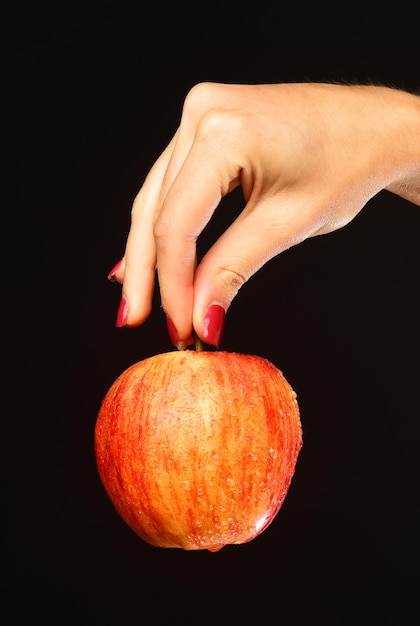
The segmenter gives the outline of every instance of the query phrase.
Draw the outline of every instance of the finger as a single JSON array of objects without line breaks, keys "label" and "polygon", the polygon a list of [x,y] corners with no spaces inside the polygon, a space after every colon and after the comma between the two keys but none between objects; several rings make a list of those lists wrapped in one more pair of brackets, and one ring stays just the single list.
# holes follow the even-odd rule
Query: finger
[{"label": "finger", "polygon": [[212,138],[212,142],[206,142],[196,138],[183,164],[169,189],[156,223],[154,232],[156,245],[158,277],[163,308],[175,327],[180,341],[187,341],[192,332],[193,287],[196,262],[196,240],[210,219],[221,199],[232,187],[232,181],[237,180],[240,167],[231,160],[227,163],[223,154],[215,154],[213,147],[219,143]]},{"label": "finger", "polygon": [[133,327],[143,323],[147,318],[151,311],[156,272],[156,250],[153,229],[155,214],[159,206],[159,199],[162,183],[171,155],[175,141],[175,136],[155,163],[144,183],[133,204],[130,229],[127,241],[124,259],[124,274],[122,294],[127,306],[125,325]]}]

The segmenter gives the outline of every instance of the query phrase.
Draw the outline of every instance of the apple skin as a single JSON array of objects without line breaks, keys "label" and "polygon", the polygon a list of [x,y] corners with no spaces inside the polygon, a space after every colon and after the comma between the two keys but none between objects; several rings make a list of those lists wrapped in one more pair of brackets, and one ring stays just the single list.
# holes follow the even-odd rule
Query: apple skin
[{"label": "apple skin", "polygon": [[96,423],[94,441],[98,472],[106,491],[116,510],[132,530],[145,541],[157,547],[216,551],[229,544],[242,544],[255,538],[271,523],[281,507],[291,482],[302,443],[302,431],[296,394],[281,372],[270,362],[262,357],[223,351],[198,351],[169,352],[150,357],[131,366],[116,379],[103,400]]}]

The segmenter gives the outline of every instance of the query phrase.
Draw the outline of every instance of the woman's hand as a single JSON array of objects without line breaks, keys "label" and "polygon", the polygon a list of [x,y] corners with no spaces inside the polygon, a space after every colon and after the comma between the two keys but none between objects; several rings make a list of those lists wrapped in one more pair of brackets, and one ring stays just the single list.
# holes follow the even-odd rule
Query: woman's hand
[{"label": "woman's hand", "polygon": [[[386,188],[420,205],[420,97],[385,87],[316,84],[238,85],[199,84],[187,95],[180,125],[172,140],[151,169],[133,205],[132,220],[124,257],[111,273],[110,279],[123,283],[123,296],[117,318],[117,326],[138,326],[150,315],[156,268],[162,303],[168,319],[168,329],[173,343],[182,349],[192,342],[193,328],[203,341],[219,346],[225,313],[240,287],[269,259],[309,237],[330,232],[347,224],[377,192]],[[246,203],[241,214],[220,237],[196,267],[196,242],[222,198],[240,184]]]}]

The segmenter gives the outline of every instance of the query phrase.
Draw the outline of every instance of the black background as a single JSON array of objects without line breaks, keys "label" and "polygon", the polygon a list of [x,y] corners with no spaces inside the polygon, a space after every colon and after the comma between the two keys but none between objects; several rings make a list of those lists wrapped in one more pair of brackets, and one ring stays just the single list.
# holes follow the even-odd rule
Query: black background
[{"label": "black background", "polygon": [[[268,263],[240,292],[228,313],[222,348],[265,356],[281,368],[298,393],[305,441],[291,489],[278,517],[262,535],[245,546],[226,547],[217,554],[156,549],[142,542],[116,515],[97,477],[93,449],[93,431],[102,396],[119,373],[135,361],[171,348],[157,294],[153,313],[144,326],[134,330],[114,328],[121,288],[107,282],[106,275],[123,253],[133,199],[148,170],[176,129],[185,95],[199,81],[237,82],[332,81],[383,83],[418,90],[418,32],[412,3],[341,3],[201,2],[192,3],[162,2],[110,2],[18,4],[3,20],[12,81],[3,98],[11,103],[13,116],[3,120],[14,141],[6,159],[12,166],[12,200],[2,213],[12,220],[3,229],[4,273],[4,404],[2,443],[2,559],[5,624],[29,623],[35,617],[43,624],[199,624],[209,620],[219,624],[353,624],[364,618],[383,624],[406,624],[417,604],[418,570],[418,454],[419,252],[420,208],[382,191],[349,226],[335,233],[306,242]],[[204,250],[240,207],[240,194],[235,194],[222,205],[200,244]]]}]

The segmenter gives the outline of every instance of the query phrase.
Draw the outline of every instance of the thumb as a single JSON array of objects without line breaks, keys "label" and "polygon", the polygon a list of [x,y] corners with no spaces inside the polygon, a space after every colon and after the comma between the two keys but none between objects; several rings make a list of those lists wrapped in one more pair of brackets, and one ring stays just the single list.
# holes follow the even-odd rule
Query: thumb
[{"label": "thumb", "polygon": [[205,342],[219,347],[222,337],[225,315],[231,303],[242,286],[267,262],[279,253],[304,240],[319,229],[319,220],[312,214],[312,219],[308,216],[307,203],[296,198],[286,200],[278,195],[260,201],[253,208],[249,204],[231,226],[227,229],[206,254],[196,269],[194,280],[193,326],[198,336]]}]

